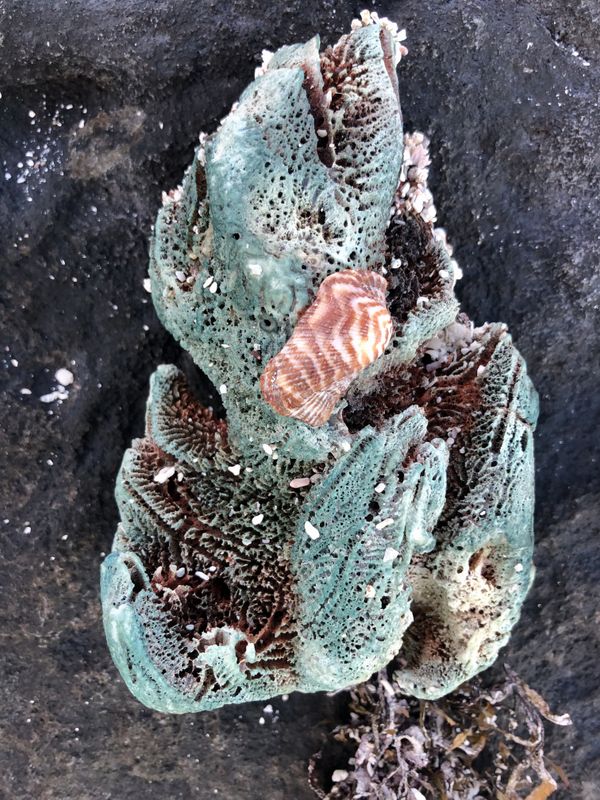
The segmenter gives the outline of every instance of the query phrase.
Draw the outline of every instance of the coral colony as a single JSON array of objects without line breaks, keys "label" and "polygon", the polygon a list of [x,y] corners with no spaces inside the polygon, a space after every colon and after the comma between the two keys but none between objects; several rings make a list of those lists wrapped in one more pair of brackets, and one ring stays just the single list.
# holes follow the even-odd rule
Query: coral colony
[{"label": "coral colony", "polygon": [[396,656],[395,685],[409,696],[438,699],[492,663],[508,638],[532,579],[533,433],[538,398],[504,324],[475,326],[459,308],[453,289],[460,272],[442,230],[434,228],[436,213],[427,185],[428,143],[421,134],[403,135],[395,67],[405,51],[395,25],[365,12],[338,44],[319,53],[319,38],[266,54],[258,74],[213,135],[203,137],[181,187],[165,196],[151,244],[150,287],[159,317],[221,393],[224,418],[200,404],[175,366],[160,366],[152,378],[144,435],[125,454],[116,489],[121,518],[112,550],[101,568],[104,620],[110,651],[128,687],[142,703],[164,712],[190,712],[297,691],[335,690],[365,680]]}]

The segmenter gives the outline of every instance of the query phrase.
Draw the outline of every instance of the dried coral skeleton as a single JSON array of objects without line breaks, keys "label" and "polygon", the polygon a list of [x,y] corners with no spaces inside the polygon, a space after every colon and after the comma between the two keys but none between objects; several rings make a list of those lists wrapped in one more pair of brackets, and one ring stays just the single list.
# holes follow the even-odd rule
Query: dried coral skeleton
[{"label": "dried coral skeleton", "polygon": [[[491,663],[508,637],[532,578],[533,434],[538,402],[521,357],[502,324],[473,325],[459,310],[453,289],[459,273],[442,231],[434,229],[435,209],[427,187],[427,143],[421,135],[403,136],[395,68],[405,49],[396,26],[365,12],[349,34],[320,54],[318,38],[268,54],[258,74],[213,135],[203,137],[182,186],[165,196],[152,240],[150,272],[152,295],[159,317],[221,393],[225,420],[201,405],[175,367],[161,366],[152,378],[145,433],[125,454],[116,490],[121,522],[101,572],[104,622],[111,653],[130,690],[145,704],[167,712],[195,711],[295,690],[334,689],[363,680],[399,653],[398,685],[418,697],[439,697]],[[322,302],[328,287],[340,287],[350,274],[355,282],[348,323],[354,356],[364,348],[364,362],[331,348],[313,325],[319,309],[344,317],[349,304]],[[300,403],[275,399],[273,375],[284,361],[289,388],[301,365],[288,354],[304,334],[310,338],[312,374],[305,376]],[[378,285],[375,299],[360,281]]]}]

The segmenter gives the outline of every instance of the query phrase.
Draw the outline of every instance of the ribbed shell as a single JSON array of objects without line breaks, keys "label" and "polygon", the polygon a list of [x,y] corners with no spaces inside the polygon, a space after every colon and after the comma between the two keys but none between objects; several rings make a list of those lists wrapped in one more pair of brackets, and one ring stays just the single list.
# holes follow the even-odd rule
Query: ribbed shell
[{"label": "ribbed shell", "polygon": [[314,302],[301,317],[291,337],[278,354],[269,361],[260,379],[261,391],[266,401],[281,415],[294,417],[314,427],[322,425],[329,419],[335,406],[358,373],[382,355],[390,340],[393,330],[392,320],[386,305],[387,282],[383,276],[371,271],[360,271],[348,269],[331,275],[322,282]]}]

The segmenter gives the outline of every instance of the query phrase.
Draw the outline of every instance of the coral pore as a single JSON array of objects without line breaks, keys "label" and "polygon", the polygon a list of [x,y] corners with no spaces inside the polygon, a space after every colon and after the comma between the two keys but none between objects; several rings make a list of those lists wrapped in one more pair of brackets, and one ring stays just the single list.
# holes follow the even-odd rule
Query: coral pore
[{"label": "coral pore", "polygon": [[506,642],[532,578],[533,434],[538,402],[523,361],[502,323],[475,327],[459,309],[453,290],[459,271],[442,231],[434,228],[435,208],[427,186],[428,146],[422,134],[403,135],[395,67],[405,51],[395,25],[365,12],[349,34],[320,54],[318,38],[268,54],[253,81],[212,136],[204,136],[181,186],[164,197],[151,244],[150,276],[153,300],[160,318],[222,395],[224,420],[202,406],[177,368],[162,365],[152,377],[145,433],[124,455],[116,492],[121,518],[112,549],[101,570],[105,629],[113,658],[131,691],[148,706],[170,712],[196,711],[296,690],[337,689],[363,680],[397,656],[397,685],[415,697],[440,697],[491,663]]}]

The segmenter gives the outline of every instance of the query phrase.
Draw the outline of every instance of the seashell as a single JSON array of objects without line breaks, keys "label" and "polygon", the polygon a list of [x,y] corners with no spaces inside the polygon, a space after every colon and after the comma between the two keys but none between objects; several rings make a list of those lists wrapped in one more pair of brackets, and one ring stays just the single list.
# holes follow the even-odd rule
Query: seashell
[{"label": "seashell", "polygon": [[390,340],[393,332],[392,319],[386,305],[387,281],[382,275],[372,271],[348,269],[328,276],[320,286],[315,300],[302,315],[291,337],[278,354],[270,360],[260,378],[261,391],[265,399],[277,413],[295,418],[316,427],[324,424],[354,378],[366,367],[382,355]]}]

